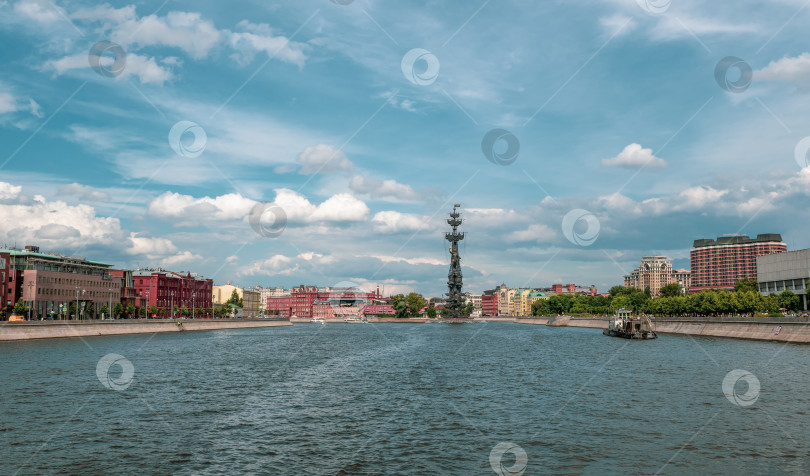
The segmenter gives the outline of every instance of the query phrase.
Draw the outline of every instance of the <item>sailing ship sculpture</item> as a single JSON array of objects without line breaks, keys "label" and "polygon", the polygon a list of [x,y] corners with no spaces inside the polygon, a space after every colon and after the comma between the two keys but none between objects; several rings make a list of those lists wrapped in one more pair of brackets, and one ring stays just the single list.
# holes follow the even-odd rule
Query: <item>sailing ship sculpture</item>
[{"label": "sailing ship sculpture", "polygon": [[451,261],[448,276],[448,299],[445,307],[446,311],[445,317],[450,319],[467,318],[470,316],[465,311],[465,307],[464,296],[462,292],[462,275],[459,251],[458,248],[458,242],[464,239],[464,233],[458,231],[458,227],[463,223],[458,210],[461,206],[460,204],[455,204],[453,210],[447,222],[452,228],[452,232],[445,233],[445,239],[450,242],[450,246],[449,250],[451,257]]}]

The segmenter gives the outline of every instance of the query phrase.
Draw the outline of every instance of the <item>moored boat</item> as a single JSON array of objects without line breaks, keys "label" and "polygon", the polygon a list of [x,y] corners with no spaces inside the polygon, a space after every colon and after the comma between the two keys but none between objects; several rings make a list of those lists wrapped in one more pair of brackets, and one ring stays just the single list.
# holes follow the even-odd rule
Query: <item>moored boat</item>
[{"label": "moored boat", "polygon": [[325,323],[324,319],[315,317],[317,318],[312,318],[310,321],[310,323],[316,323],[325,324]]},{"label": "moored boat", "polygon": [[644,315],[636,317],[633,316],[631,311],[624,309],[620,309],[610,320],[607,328],[602,331],[604,335],[620,337],[631,339],[656,339],[657,335],[654,330],[652,323],[649,317]]}]

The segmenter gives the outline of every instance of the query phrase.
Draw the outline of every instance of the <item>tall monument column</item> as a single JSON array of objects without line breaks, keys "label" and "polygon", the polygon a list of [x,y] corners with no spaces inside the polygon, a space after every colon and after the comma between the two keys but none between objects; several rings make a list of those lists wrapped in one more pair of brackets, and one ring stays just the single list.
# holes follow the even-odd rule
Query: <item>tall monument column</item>
[{"label": "tall monument column", "polygon": [[462,223],[458,209],[462,205],[456,204],[447,222],[452,228],[452,232],[446,233],[444,238],[451,243],[449,250],[451,257],[451,262],[448,277],[448,298],[446,308],[448,313],[446,317],[453,318],[458,318],[469,317],[464,312],[464,298],[462,292],[462,275],[459,251],[458,250],[458,242],[464,239],[464,232],[458,232],[458,228]]}]

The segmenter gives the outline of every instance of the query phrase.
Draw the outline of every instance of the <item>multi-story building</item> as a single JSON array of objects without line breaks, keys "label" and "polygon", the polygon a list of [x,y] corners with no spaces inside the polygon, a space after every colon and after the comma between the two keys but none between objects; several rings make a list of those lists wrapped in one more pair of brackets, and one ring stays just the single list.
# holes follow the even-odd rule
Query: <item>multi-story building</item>
[{"label": "multi-story building", "polygon": [[696,293],[705,289],[732,289],[738,280],[743,279],[757,280],[757,257],[787,251],[787,247],[779,234],[759,234],[756,238],[740,235],[720,237],[715,240],[709,239],[702,239],[696,240],[690,253],[691,263],[691,280],[690,293]]},{"label": "multi-story building", "polygon": [[763,295],[778,294],[788,289],[800,297],[803,311],[808,309],[808,302],[807,289],[810,285],[810,249],[792,251],[759,256],[756,258],[757,266],[757,279],[760,291]]},{"label": "multi-story building", "polygon": [[11,281],[10,283],[11,275],[9,267],[10,263],[10,255],[8,251],[0,251],[0,320],[7,320],[11,313],[14,303],[11,298],[13,284]]},{"label": "multi-story building", "polygon": [[383,298],[379,290],[368,292],[355,288],[320,288],[302,285],[298,287],[291,288],[288,294],[279,296],[268,297],[267,313],[272,314],[277,314],[282,317],[307,318],[317,317],[324,318],[338,318],[366,314],[365,308],[371,305],[384,306],[375,310],[370,309],[368,313],[385,313],[389,310],[393,311],[388,304],[388,298]]},{"label": "multi-story building", "polygon": [[175,318],[180,317],[185,308],[192,317],[211,317],[213,283],[211,279],[207,279],[192,273],[186,272],[179,273],[158,269],[151,270],[136,270],[132,272],[133,284],[138,301],[149,308],[148,312],[155,317],[164,317]]},{"label": "multi-story building", "polygon": [[261,294],[255,290],[243,289],[241,296],[243,303],[243,313],[244,317],[254,319],[259,317]]},{"label": "multi-story building", "polygon": [[578,286],[570,283],[565,285],[561,284],[554,284],[549,288],[544,288],[544,290],[551,294],[580,294],[590,296],[597,296],[597,288],[593,285],[586,287],[582,286]]},{"label": "multi-story building", "polygon": [[57,319],[63,318],[95,319],[100,313],[101,307],[111,299],[113,303],[118,302],[120,297],[119,283],[110,276],[110,265],[75,256],[69,256],[53,253],[41,253],[38,246],[27,246],[22,250],[12,249],[0,251],[8,262],[6,270],[8,282],[5,283],[5,303],[14,303],[19,299],[23,299],[31,310],[31,317],[35,319],[47,316]]},{"label": "multi-story building", "polygon": [[493,317],[498,315],[498,294],[496,289],[488,290],[483,292],[481,299],[481,312],[482,316],[486,316]]},{"label": "multi-story building", "polygon": [[515,290],[513,289],[510,290],[505,284],[503,284],[495,288],[498,294],[498,316],[508,316],[510,311],[510,305],[511,299],[514,294]]},{"label": "multi-story building", "polygon": [[629,275],[624,276],[624,283],[625,287],[630,287],[642,290],[650,289],[650,295],[657,298],[660,294],[660,289],[664,286],[668,284],[676,283],[680,285],[683,293],[690,287],[690,277],[691,273],[686,269],[675,270],[670,261],[666,256],[644,256],[641,261],[640,266],[632,271]]}]

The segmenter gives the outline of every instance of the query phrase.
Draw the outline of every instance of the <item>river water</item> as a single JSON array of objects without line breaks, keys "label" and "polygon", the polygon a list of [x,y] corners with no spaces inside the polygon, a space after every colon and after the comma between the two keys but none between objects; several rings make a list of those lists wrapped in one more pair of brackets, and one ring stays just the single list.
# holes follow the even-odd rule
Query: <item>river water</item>
[{"label": "river water", "polygon": [[467,324],[309,324],[275,328],[46,340],[0,344],[0,443],[0,474],[328,474],[351,475],[392,474],[810,474],[810,346],[665,335],[654,341],[631,341],[603,336],[598,329],[561,328],[507,323],[471,323]]}]

